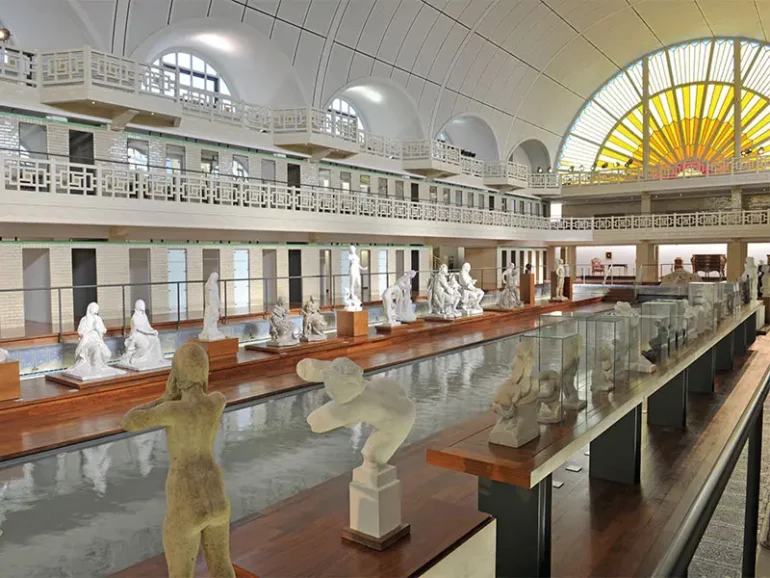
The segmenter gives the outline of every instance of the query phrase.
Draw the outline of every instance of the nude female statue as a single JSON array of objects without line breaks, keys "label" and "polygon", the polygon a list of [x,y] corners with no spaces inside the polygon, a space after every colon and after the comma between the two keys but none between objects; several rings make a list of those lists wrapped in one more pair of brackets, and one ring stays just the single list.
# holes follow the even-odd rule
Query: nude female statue
[{"label": "nude female statue", "polygon": [[169,471],[166,483],[167,509],[163,525],[163,541],[170,578],[190,578],[194,576],[197,555],[201,544],[209,573],[216,578],[235,578],[229,551],[230,504],[226,494],[222,472],[214,457],[214,444],[226,402],[224,395],[219,392],[207,393],[209,365],[207,353],[196,343],[185,343],[175,353],[165,393],[158,399],[130,410],[123,418],[122,427],[130,432],[163,426],[166,430],[169,459]]}]

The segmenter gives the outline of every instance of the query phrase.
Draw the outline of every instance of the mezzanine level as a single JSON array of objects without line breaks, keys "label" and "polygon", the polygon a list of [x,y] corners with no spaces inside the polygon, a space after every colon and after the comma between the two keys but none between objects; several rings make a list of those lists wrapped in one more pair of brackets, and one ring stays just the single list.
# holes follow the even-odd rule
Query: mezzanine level
[{"label": "mezzanine level", "polygon": [[3,208],[0,223],[51,224],[195,228],[204,229],[297,232],[299,217],[305,233],[341,233],[445,239],[468,239],[498,241],[535,241],[557,243],[632,243],[642,240],[723,240],[727,237],[749,239],[770,238],[770,210],[746,210],[722,212],[551,219],[507,211],[493,210],[305,186],[296,187],[260,180],[178,171],[137,170],[126,166],[96,166],[52,160],[36,160],[0,156],[0,204]]}]

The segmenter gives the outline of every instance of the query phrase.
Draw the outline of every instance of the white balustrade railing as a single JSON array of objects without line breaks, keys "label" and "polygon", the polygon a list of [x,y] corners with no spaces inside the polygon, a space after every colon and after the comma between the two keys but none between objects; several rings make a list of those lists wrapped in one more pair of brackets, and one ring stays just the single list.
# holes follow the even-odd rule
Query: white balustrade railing
[{"label": "white balustrade railing", "polygon": [[394,159],[402,159],[402,144],[400,140],[359,131],[360,153],[371,154],[380,157]]},{"label": "white balustrade railing", "polygon": [[151,201],[185,204],[202,204],[255,209],[277,209],[321,213],[505,227],[531,230],[591,232],[612,231],[679,231],[696,228],[760,226],[764,230],[770,230],[770,210],[741,210],[720,212],[553,219],[530,215],[421,201],[414,201],[307,186],[295,187],[249,179],[200,173],[138,170],[124,165],[90,165],[51,160],[42,160],[0,156],[2,171],[2,191],[14,191],[14,201],[26,194],[68,195],[83,197],[126,199],[138,202]]},{"label": "white balustrade railing", "polygon": [[529,168],[523,165],[510,161],[484,161],[484,177],[493,178],[503,178],[514,179],[525,183],[529,182],[530,175]]},{"label": "white balustrade railing", "polygon": [[465,156],[461,156],[461,168],[462,174],[478,177],[484,177],[484,161]]}]

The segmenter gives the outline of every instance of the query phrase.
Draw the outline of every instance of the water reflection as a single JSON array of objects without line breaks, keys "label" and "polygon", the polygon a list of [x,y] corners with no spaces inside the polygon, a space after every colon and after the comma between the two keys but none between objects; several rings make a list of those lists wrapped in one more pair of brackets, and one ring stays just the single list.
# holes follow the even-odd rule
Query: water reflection
[{"label": "water reflection", "polygon": [[[164,510],[164,486],[168,463],[164,433],[158,431],[143,433],[0,470],[0,557],[3,576],[24,577],[51,576],[106,576],[162,551],[161,526]],[[234,519],[251,515],[296,493],[351,470],[362,461],[359,452],[369,433],[369,428],[361,425],[349,430],[341,429],[319,437],[311,433],[305,421],[307,415],[325,402],[323,390],[317,389],[227,411],[214,448],[224,471]],[[417,405],[416,423],[406,443],[413,443],[488,409],[495,387],[508,376],[513,344],[507,340],[428,359],[384,372],[383,376],[402,382]]]}]

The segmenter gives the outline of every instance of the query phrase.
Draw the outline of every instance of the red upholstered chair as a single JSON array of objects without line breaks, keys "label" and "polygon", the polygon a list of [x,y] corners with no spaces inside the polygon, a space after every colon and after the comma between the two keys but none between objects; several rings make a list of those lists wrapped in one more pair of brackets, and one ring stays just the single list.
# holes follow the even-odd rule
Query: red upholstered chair
[{"label": "red upholstered chair", "polygon": [[592,274],[596,273],[603,274],[605,269],[605,267],[602,263],[601,259],[596,257],[591,259],[591,268]]}]

